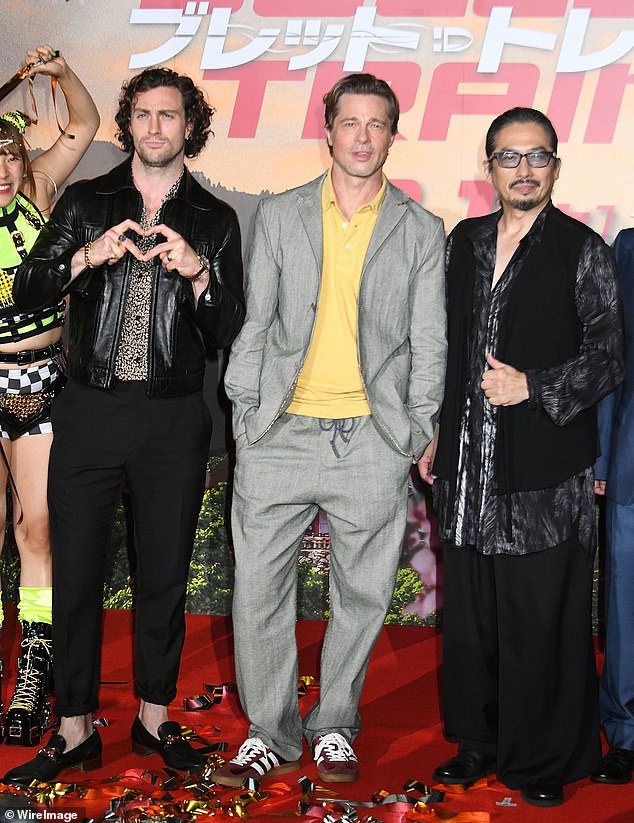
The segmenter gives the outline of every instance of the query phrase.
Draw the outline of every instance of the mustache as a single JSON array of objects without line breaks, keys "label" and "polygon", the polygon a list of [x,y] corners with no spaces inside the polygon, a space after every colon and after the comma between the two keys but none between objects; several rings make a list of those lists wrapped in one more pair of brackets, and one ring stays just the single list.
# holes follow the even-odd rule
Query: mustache
[{"label": "mustache", "polygon": [[516,186],[528,184],[538,186],[540,182],[534,178],[526,177],[515,181],[511,184],[510,188],[516,187]]}]

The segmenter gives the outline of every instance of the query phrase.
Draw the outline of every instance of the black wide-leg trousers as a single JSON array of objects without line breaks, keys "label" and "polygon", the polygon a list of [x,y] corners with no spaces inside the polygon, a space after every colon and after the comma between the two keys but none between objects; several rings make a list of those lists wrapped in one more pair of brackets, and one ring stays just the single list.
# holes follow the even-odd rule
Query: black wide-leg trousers
[{"label": "black wide-leg trousers", "polygon": [[497,755],[497,777],[512,790],[542,780],[566,783],[585,777],[597,767],[601,753],[599,731],[596,670],[591,628],[592,570],[585,552],[575,539],[552,548],[522,556],[484,556],[470,547],[445,546],[443,633],[443,704],[446,735],[458,740],[461,750],[478,750]]},{"label": "black wide-leg trousers", "polygon": [[201,392],[178,398],[147,398],[145,382],[120,382],[111,391],[86,387],[71,381],[57,398],[53,410],[54,439],[49,468],[49,500],[53,562],[53,636],[56,707],[61,716],[84,715],[97,709],[100,668],[104,564],[116,511],[124,485],[129,489],[133,508],[137,559],[137,585],[135,627],[135,683],[137,695],[145,701],[166,706],[174,698],[185,631],[184,611],[187,578],[204,485],[211,419]]}]

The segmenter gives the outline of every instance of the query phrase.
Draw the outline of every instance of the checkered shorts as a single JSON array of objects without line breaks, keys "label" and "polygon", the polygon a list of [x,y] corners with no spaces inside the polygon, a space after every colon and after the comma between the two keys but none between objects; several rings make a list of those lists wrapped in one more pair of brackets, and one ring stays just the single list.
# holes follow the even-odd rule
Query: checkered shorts
[{"label": "checkered shorts", "polygon": [[[0,369],[0,394],[33,394],[51,387],[60,375],[60,371],[56,362],[52,360],[41,365],[31,366],[24,368]],[[52,433],[52,427],[50,418],[45,418],[22,436]],[[0,437],[4,439],[10,439],[8,434],[0,425]]]}]

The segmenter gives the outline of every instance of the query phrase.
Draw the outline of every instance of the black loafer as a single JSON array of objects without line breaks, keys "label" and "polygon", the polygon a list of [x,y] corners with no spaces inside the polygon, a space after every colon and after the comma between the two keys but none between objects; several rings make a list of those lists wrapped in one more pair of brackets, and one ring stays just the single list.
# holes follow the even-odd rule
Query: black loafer
[{"label": "black loafer", "polygon": [[496,766],[496,757],[490,754],[473,750],[462,750],[454,757],[438,767],[432,775],[434,781],[450,785],[454,784],[467,785],[472,783],[493,773]]},{"label": "black loafer", "polygon": [[204,754],[196,751],[181,735],[180,725],[174,721],[166,721],[158,727],[158,738],[156,738],[147,731],[137,715],[131,728],[132,749],[135,753],[146,756],[156,753],[160,754],[165,764],[169,767],[177,770],[190,771],[199,771],[208,761]]},{"label": "black loafer", "polygon": [[66,753],[66,741],[64,737],[58,734],[53,734],[47,745],[40,749],[35,758],[9,771],[2,780],[6,783],[21,784],[29,784],[33,781],[48,782],[55,780],[64,769],[71,767],[85,771],[101,767],[102,743],[98,731],[94,730],[88,738]]},{"label": "black loafer", "polygon": [[591,780],[595,782],[609,784],[623,784],[631,782],[634,765],[634,750],[612,747],[603,758],[597,770],[591,774]]},{"label": "black loafer", "polygon": [[562,785],[553,781],[539,781],[522,787],[520,793],[523,800],[532,805],[542,807],[551,807],[560,805],[564,802],[564,798]]}]

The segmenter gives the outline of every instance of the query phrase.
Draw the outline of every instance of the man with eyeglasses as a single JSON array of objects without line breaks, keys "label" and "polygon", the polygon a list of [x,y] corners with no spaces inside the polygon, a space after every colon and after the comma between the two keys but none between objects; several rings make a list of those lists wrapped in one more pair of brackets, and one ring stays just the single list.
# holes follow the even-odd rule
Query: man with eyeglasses
[{"label": "man with eyeglasses", "polygon": [[551,195],[560,170],[556,134],[550,120],[534,109],[514,108],[494,120],[487,133],[484,169],[498,196],[501,208],[497,213],[460,222],[450,236],[447,253],[448,367],[435,459],[431,448],[419,463],[422,477],[432,483],[445,551],[443,634],[443,693],[445,734],[458,742],[459,753],[434,771],[435,781],[466,786],[493,773],[510,789],[520,789],[524,801],[537,806],[554,806],[564,802],[563,785],[587,776],[596,768],[601,754],[591,622],[594,536],[593,464],[597,454],[596,402],[623,379],[621,312],[611,251],[595,232],[552,206]]}]

